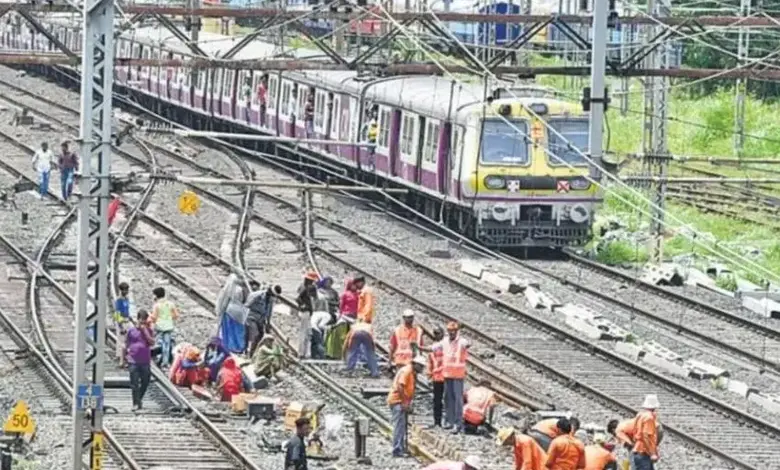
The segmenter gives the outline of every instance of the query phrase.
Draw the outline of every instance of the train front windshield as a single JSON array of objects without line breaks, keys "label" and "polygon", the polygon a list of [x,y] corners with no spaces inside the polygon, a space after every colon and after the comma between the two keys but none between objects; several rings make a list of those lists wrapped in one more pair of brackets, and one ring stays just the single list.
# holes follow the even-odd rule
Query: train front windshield
[{"label": "train front windshield", "polygon": [[549,119],[548,123],[551,129],[548,129],[548,140],[549,160],[552,165],[560,166],[571,165],[587,165],[588,161],[581,155],[589,153],[589,120],[585,119]]},{"label": "train front windshield", "polygon": [[483,121],[481,148],[481,161],[486,164],[505,165],[526,165],[529,161],[529,144],[528,135],[529,131],[527,122],[523,120],[488,119]]}]

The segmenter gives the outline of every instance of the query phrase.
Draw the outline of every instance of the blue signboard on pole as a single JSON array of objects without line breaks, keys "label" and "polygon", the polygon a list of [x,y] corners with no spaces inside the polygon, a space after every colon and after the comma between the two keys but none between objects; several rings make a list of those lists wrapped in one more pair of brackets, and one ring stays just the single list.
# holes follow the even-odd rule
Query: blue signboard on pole
[{"label": "blue signboard on pole", "polygon": [[87,384],[79,384],[78,386],[76,399],[77,403],[77,409],[82,410],[101,410],[103,406],[103,387],[99,385]]}]

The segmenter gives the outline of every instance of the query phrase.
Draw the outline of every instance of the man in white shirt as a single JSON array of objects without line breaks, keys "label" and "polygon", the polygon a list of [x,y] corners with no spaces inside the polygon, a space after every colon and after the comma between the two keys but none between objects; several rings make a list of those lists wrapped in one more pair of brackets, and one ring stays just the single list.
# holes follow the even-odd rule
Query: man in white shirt
[{"label": "man in white shirt", "polygon": [[35,153],[33,157],[32,164],[33,169],[38,173],[40,191],[39,196],[42,199],[48,194],[49,178],[54,158],[53,152],[48,148],[48,144],[46,142],[42,142],[40,148]]},{"label": "man in white shirt", "polygon": [[311,329],[311,354],[313,359],[325,359],[325,351],[324,344],[325,334],[333,318],[328,311],[314,311],[310,319]]}]

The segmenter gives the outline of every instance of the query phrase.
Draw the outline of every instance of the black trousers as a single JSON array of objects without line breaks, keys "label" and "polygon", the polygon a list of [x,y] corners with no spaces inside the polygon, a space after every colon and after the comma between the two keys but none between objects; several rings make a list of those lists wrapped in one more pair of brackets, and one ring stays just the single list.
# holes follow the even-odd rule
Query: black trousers
[{"label": "black trousers", "polygon": [[433,382],[433,404],[434,424],[437,426],[441,426],[443,410],[444,386],[444,382]]},{"label": "black trousers", "polygon": [[250,358],[253,356],[261,340],[265,333],[265,323],[260,319],[249,316],[246,321],[245,326],[245,336],[246,344],[245,348],[249,353]]},{"label": "black trousers", "polygon": [[151,379],[151,370],[149,364],[131,364],[129,368],[133,405],[141,407],[143,399]]}]

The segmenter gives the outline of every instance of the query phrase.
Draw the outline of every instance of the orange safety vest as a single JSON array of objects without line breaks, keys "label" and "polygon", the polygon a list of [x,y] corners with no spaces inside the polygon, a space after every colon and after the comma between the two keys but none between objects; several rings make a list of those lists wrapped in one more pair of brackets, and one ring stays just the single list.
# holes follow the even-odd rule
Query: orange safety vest
[{"label": "orange safety vest", "polygon": [[427,373],[433,382],[444,382],[443,367],[444,369],[443,359],[444,347],[441,341],[433,344],[432,349],[428,356],[428,362]]},{"label": "orange safety vest", "polygon": [[467,402],[464,408],[463,414],[463,418],[465,422],[475,426],[481,425],[485,420],[490,407],[495,404],[495,393],[485,387],[476,387],[469,390],[466,394]]},{"label": "orange safety vest", "polygon": [[615,456],[609,451],[604,448],[600,445],[590,445],[585,447],[585,454],[586,466],[584,470],[603,470],[609,464],[617,460]]},{"label": "orange safety vest", "polygon": [[[411,404],[415,387],[414,367],[410,364],[400,368],[396,374],[387,399],[388,405],[404,404],[408,405]],[[403,400],[399,391],[403,388],[404,396],[406,396],[406,400]]]},{"label": "orange safety vest", "polygon": [[422,329],[415,325],[408,329],[405,325],[401,325],[395,329],[394,334],[397,346],[393,355],[393,363],[396,365],[406,365],[412,362],[413,356],[412,343],[416,343],[419,348],[422,340]]},{"label": "orange safety vest", "polygon": [[374,295],[372,289],[366,286],[359,293],[357,318],[367,323],[372,323],[374,315],[375,303]]},{"label": "orange safety vest", "polygon": [[[652,455],[657,454],[657,436],[657,419],[655,413],[649,410],[643,410],[638,413],[635,419],[635,442],[633,451],[640,454]],[[646,444],[645,440],[649,441]]]},{"label": "orange safety vest", "polygon": [[465,342],[459,336],[453,341],[447,341],[444,346],[444,365],[443,374],[445,379],[464,379],[466,376],[467,350]]}]

